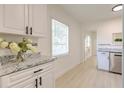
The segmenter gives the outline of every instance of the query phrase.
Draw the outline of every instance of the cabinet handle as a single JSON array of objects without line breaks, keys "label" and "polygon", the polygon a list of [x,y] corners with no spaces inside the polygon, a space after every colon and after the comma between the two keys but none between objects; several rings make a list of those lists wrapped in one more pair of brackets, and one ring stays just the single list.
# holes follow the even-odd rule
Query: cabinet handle
[{"label": "cabinet handle", "polygon": [[114,56],[123,56],[121,55],[115,54]]},{"label": "cabinet handle", "polygon": [[39,83],[41,87],[42,84],[42,77],[39,78],[40,82]]},{"label": "cabinet handle", "polygon": [[32,26],[30,29],[30,33],[32,36]]},{"label": "cabinet handle", "polygon": [[44,69],[40,69],[36,71],[33,72],[36,73],[42,71]]},{"label": "cabinet handle", "polygon": [[38,88],[38,79],[35,79],[35,84],[36,82],[35,87]]},{"label": "cabinet handle", "polygon": [[26,34],[28,34],[28,26],[26,26]]}]

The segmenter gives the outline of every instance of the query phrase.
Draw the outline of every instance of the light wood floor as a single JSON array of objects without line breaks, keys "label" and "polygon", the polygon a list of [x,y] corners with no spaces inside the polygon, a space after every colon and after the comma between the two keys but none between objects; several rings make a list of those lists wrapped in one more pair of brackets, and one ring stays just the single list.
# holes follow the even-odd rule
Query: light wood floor
[{"label": "light wood floor", "polygon": [[91,58],[84,63],[79,64],[79,65],[72,69],[56,80],[56,87],[61,88],[117,88],[122,87],[122,76],[118,74],[111,73],[103,71],[97,70],[96,65],[96,57],[93,57]]}]

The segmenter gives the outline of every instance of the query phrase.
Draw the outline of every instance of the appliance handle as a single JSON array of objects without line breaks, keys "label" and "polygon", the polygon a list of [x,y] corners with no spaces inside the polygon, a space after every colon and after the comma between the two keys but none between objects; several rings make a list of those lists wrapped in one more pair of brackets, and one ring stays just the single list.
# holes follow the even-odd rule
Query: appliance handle
[{"label": "appliance handle", "polygon": [[115,54],[114,56],[123,56],[121,55]]}]

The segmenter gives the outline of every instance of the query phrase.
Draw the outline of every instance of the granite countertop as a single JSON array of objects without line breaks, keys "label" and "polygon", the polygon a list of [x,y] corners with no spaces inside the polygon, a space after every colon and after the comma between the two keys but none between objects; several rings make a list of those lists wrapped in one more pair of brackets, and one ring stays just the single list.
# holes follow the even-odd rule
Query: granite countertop
[{"label": "granite countertop", "polygon": [[27,58],[29,59],[23,62],[17,63],[19,62],[9,62],[6,64],[0,66],[0,77],[3,76],[13,73],[24,70],[30,68],[40,65],[50,62],[54,62],[52,61],[56,60],[56,57],[43,56],[43,54],[41,57],[37,56],[39,57],[36,56],[31,58]]},{"label": "granite countertop", "polygon": [[109,44],[105,45],[98,45],[97,47],[97,51],[108,52],[122,52],[123,50],[123,46],[121,45],[114,45]]},{"label": "granite countertop", "polygon": [[110,48],[99,48],[98,51],[107,52],[122,52],[124,50],[120,49]]}]

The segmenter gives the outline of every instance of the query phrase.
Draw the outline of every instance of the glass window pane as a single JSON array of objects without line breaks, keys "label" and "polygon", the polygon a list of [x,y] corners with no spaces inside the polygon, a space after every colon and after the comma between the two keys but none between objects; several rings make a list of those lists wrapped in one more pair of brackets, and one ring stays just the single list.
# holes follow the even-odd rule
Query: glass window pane
[{"label": "glass window pane", "polygon": [[68,34],[69,36],[68,32],[69,33],[68,29],[69,30],[67,25],[64,24],[57,21],[53,19],[52,20],[52,55],[54,56],[68,53],[69,49],[68,48]]}]

